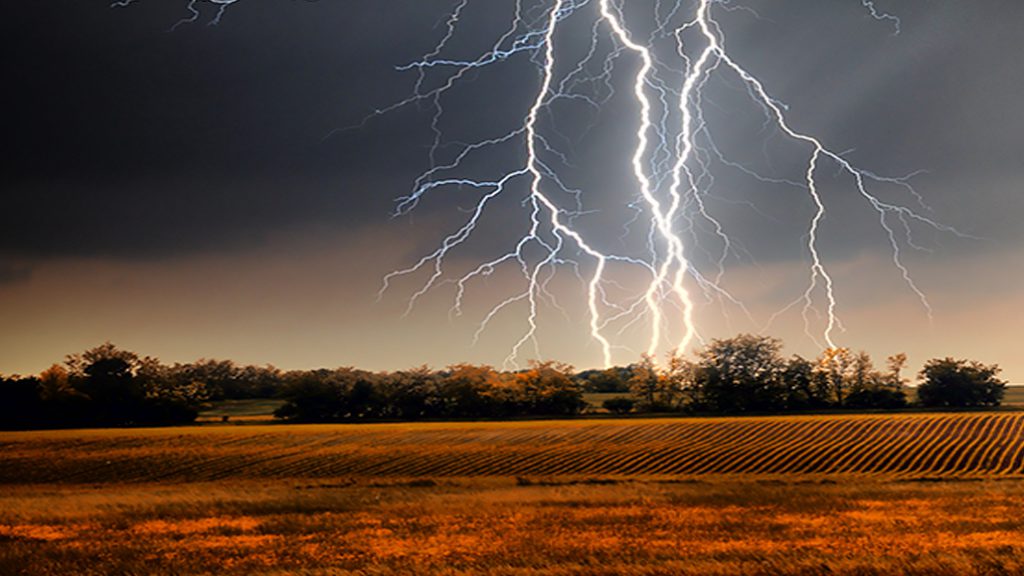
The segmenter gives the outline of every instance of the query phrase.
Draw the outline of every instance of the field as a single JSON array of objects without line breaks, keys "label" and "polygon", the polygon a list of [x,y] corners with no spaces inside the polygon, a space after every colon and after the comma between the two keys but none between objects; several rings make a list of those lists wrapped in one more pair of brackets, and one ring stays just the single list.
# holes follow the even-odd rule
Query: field
[{"label": "field", "polygon": [[1020,384],[1016,384],[1014,385],[1008,385],[1005,389],[1005,391],[1002,404],[1016,406],[1024,405],[1024,385]]},{"label": "field", "polygon": [[201,411],[197,420],[199,423],[216,422],[226,419],[233,422],[265,422],[273,420],[273,414],[275,410],[285,403],[281,400],[271,399],[242,399],[240,400],[224,400],[215,402],[205,410]]},{"label": "field", "polygon": [[986,413],[633,420],[605,420],[309,426],[257,425],[155,429],[0,433],[0,574],[758,574],[1019,574],[1024,566],[1024,413]]},{"label": "field", "polygon": [[687,478],[713,475],[822,478],[850,475],[888,479],[1013,477],[1024,473],[1024,414],[1017,412],[988,413],[813,416],[684,419],[644,419],[345,425],[216,426],[160,429],[6,433],[0,437],[0,483],[192,482],[231,479],[332,479],[352,477],[414,478],[550,476],[616,478],[653,477]]},{"label": "field", "polygon": [[[273,420],[273,412],[285,402],[283,400],[271,399],[244,399],[240,400],[223,400],[214,402],[200,413],[198,422],[219,422],[225,417],[234,422],[264,422]],[[586,410],[593,413],[607,413],[602,405],[605,400],[616,398],[634,398],[631,394],[622,392],[612,392],[610,393],[584,393],[583,398],[587,405]],[[1002,402],[1004,406],[1017,407],[1024,406],[1024,385],[1008,385]],[[908,388],[910,400],[916,399],[915,388]]]}]

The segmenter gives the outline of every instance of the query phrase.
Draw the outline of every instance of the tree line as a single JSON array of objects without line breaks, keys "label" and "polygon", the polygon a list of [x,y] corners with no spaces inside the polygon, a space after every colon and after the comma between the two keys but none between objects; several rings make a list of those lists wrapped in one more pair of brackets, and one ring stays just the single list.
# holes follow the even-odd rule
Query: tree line
[{"label": "tree line", "polygon": [[227,399],[276,397],[283,383],[282,372],[274,367],[238,366],[234,362],[203,359],[189,364],[165,365],[155,358],[120,349],[108,342],[84,352],[68,355],[62,364],[55,364],[36,376],[0,378],[0,428],[55,428],[101,426],[163,425],[193,422],[206,402]]},{"label": "tree line", "polygon": [[[691,361],[672,353],[662,367],[655,366],[654,359],[648,356],[632,367],[629,388],[636,400],[636,407],[642,410],[711,413],[763,413],[831,409],[898,409],[908,407],[907,380],[902,374],[908,358],[902,353],[887,357],[884,368],[877,370],[869,354],[842,348],[828,349],[812,361],[798,355],[783,358],[781,341],[772,337],[740,335],[733,338],[712,340]],[[919,374],[916,402],[919,406],[949,408],[999,406],[1007,383],[997,378],[1000,369],[997,365],[987,366],[975,361],[945,358],[928,360]]]},{"label": "tree line", "polygon": [[[202,359],[188,364],[163,365],[158,359],[122,350],[109,343],[69,356],[36,376],[0,378],[0,428],[159,425],[192,422],[207,403],[224,399],[278,398],[284,401],[274,416],[285,421],[312,422],[573,416],[588,410],[584,393],[618,393],[604,402],[604,408],[619,415],[627,412],[713,414],[771,413],[831,409],[899,409],[909,406],[904,354],[891,355],[880,370],[866,353],[840,348],[826,350],[815,359],[782,356],[782,341],[770,337],[741,335],[710,342],[691,359],[672,353],[660,364],[647,355],[632,365],[577,372],[562,362],[533,362],[523,370],[503,371],[486,365],[456,364],[437,371],[426,366],[393,372],[374,372],[353,368],[282,371],[272,366],[242,366],[230,361]],[[968,360],[930,359],[919,373],[915,399],[919,406],[948,408],[999,406],[1007,383],[998,378],[999,367]]]}]

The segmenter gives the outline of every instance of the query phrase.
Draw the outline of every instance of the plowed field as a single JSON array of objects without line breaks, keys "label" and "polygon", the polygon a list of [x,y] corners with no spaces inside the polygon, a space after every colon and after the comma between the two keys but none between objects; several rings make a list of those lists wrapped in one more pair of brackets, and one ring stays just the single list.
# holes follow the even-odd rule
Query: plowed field
[{"label": "plowed field", "polygon": [[979,413],[635,420],[599,420],[421,424],[212,426],[188,428],[0,433],[0,483],[194,482],[228,479],[259,479],[373,477],[622,477],[781,476],[792,477],[851,476],[890,478],[987,478],[1024,475],[1024,413]]}]

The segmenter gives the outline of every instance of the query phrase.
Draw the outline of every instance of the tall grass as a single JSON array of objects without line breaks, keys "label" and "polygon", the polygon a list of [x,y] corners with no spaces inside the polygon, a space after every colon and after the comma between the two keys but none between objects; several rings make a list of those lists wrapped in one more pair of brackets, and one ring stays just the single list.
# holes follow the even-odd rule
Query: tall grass
[{"label": "tall grass", "polygon": [[0,574],[50,575],[63,574],[497,574],[501,575],[578,574],[1011,574],[1024,572],[1024,484],[1018,481],[984,482],[835,484],[743,482],[568,484],[521,485],[507,480],[445,480],[420,484],[368,482],[345,485],[280,481],[274,483],[230,482],[203,484],[83,487],[23,486],[0,497]]}]

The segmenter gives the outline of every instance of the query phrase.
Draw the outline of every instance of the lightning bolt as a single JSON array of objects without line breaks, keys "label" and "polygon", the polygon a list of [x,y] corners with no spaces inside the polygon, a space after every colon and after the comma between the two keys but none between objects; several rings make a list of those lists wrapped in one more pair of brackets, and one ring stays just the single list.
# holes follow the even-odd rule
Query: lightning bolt
[{"label": "lightning bolt", "polygon": [[[206,3],[216,6],[216,11],[213,17],[207,22],[211,26],[215,26],[219,24],[228,7],[238,2],[240,0],[189,0],[185,8],[189,14],[176,22],[169,30],[173,32],[181,26],[197,22],[202,16],[200,9],[200,5]],[[140,0],[116,0],[110,4],[112,8],[120,8],[127,7],[138,2]]]},{"label": "lightning bolt", "polygon": [[[505,365],[515,366],[528,348],[540,357],[541,317],[548,308],[569,316],[552,287],[560,271],[567,270],[583,288],[588,331],[605,365],[612,365],[617,350],[656,356],[667,349],[685,353],[701,336],[696,318],[699,306],[717,303],[725,315],[733,307],[764,331],[779,317],[798,307],[808,337],[819,347],[838,348],[837,333],[843,330],[835,282],[820,246],[821,233],[831,215],[818,178],[826,166],[848,181],[849,191],[877,214],[878,225],[891,250],[891,264],[931,319],[933,309],[905,263],[904,249],[922,250],[913,233],[918,226],[965,238],[974,238],[936,220],[907,176],[888,178],[857,166],[817,137],[791,127],[788,107],[771,95],[767,86],[727,51],[725,33],[716,16],[738,12],[760,19],[756,11],[727,0],[657,0],[645,34],[635,23],[638,9],[621,0],[510,0],[511,17],[505,31],[474,57],[450,57],[446,54],[474,3],[458,0],[443,21],[443,35],[430,51],[396,69],[416,75],[409,95],[371,112],[350,129],[362,129],[378,117],[412,105],[430,110],[429,167],[415,179],[411,191],[396,200],[395,216],[408,215],[427,199],[454,190],[475,192],[476,198],[462,222],[433,249],[407,267],[388,273],[377,296],[382,299],[400,278],[425,277],[408,299],[406,314],[411,313],[420,299],[443,284],[455,287],[449,316],[462,316],[473,284],[506,268],[517,273],[523,284],[484,313],[473,338],[478,340],[498,316],[514,308],[525,309],[523,333],[512,343]],[[723,284],[729,259],[743,259],[744,248],[728,234],[711,201],[727,202],[717,194],[716,172],[731,169],[758,183],[789,186],[805,195],[811,211],[803,237],[807,263],[807,285],[789,304],[761,323]],[[558,129],[559,112],[571,103],[598,114],[619,98],[614,78],[624,61],[634,63],[629,100],[635,109],[635,131],[624,141],[623,155],[631,170],[633,189],[619,191],[628,213],[618,249],[586,230],[587,192],[571,185],[565,174],[573,167],[573,140]],[[525,113],[511,130],[471,142],[447,140],[443,125],[450,113],[446,106],[452,93],[471,84],[478,71],[526,58],[537,70],[537,87]],[[705,111],[715,103],[708,94],[712,77],[736,80],[763,116],[762,133],[778,134],[807,151],[800,179],[764,174],[730,158],[719,145]],[[460,253],[482,232],[483,223],[494,210],[506,210],[511,198],[525,211],[525,232],[504,252],[466,267]],[[894,36],[901,32],[901,19],[878,9],[872,0],[860,0],[869,17],[892,25]],[[218,24],[227,8],[239,0],[206,0],[215,11],[208,24]],[[886,186],[906,192],[909,204],[884,199],[874,189]],[[507,166],[484,178],[467,176],[481,162]],[[202,18],[200,0],[187,2],[188,15],[171,29]],[[646,345],[639,351],[625,344],[639,328]],[[642,251],[620,246],[639,233],[645,239]],[[588,17],[590,34],[580,42],[576,31]],[[118,0],[112,6],[127,7],[139,0]],[[698,260],[709,261],[712,271],[703,272]]]}]

